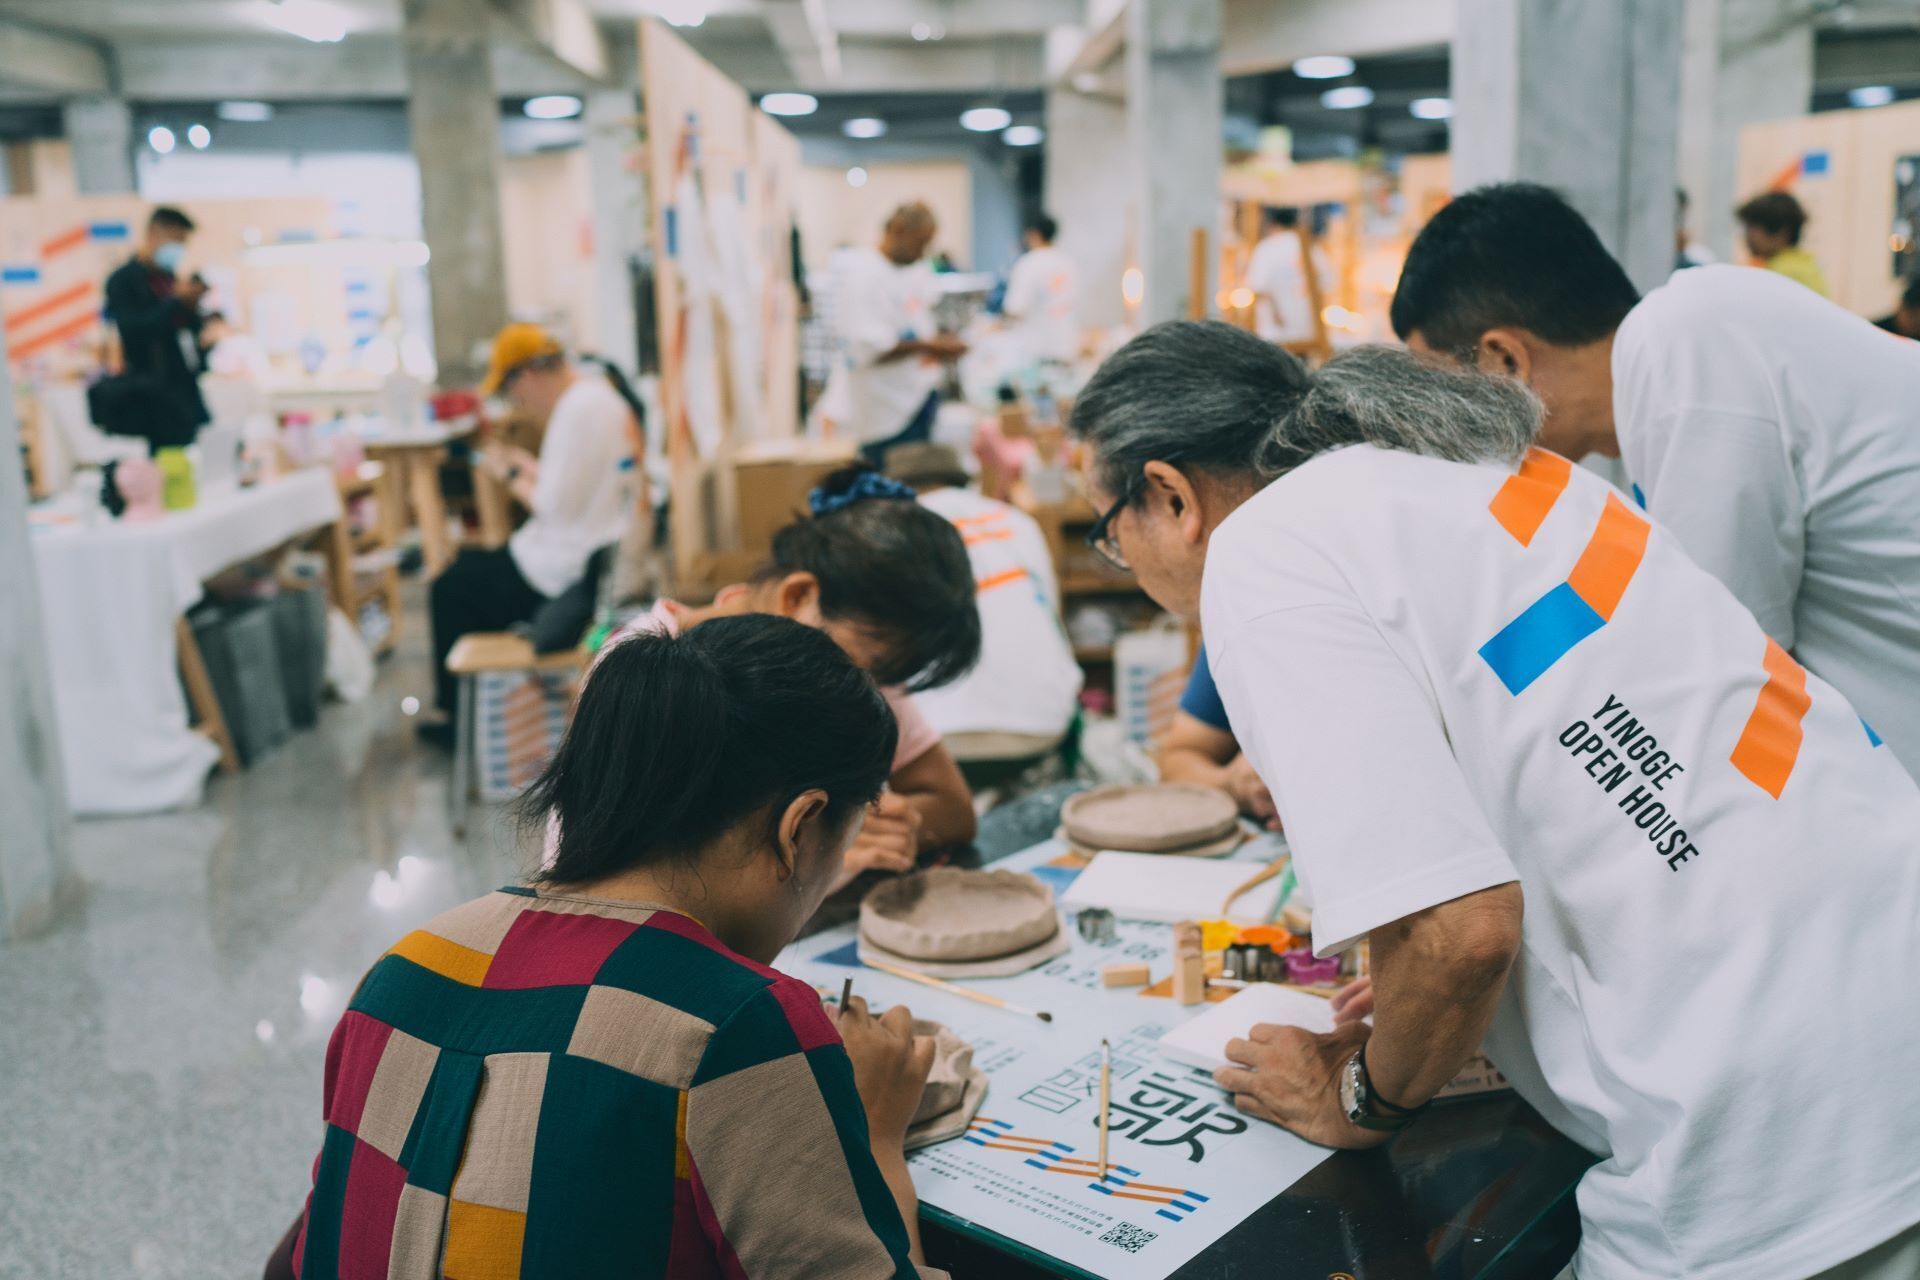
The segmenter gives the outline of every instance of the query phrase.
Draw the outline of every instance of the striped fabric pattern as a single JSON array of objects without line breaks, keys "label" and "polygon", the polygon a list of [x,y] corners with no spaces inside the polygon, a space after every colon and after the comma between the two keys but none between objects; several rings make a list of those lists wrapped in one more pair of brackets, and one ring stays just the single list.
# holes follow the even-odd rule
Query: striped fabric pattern
[{"label": "striped fabric pattern", "polygon": [[325,1069],[325,1132],[295,1269],[305,1280],[510,1280],[515,1277],[915,1276],[903,1223],[871,1153],[850,1062],[814,988],[731,952],[696,922],[668,911],[509,887],[454,909],[400,940],[370,971],[330,1040]]}]

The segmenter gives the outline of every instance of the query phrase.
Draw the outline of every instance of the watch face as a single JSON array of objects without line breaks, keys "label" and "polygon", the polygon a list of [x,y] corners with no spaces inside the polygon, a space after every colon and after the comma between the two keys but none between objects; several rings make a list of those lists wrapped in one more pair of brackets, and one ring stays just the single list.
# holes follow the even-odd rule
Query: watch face
[{"label": "watch face", "polygon": [[1357,1052],[1354,1057],[1348,1060],[1340,1075],[1338,1098],[1342,1109],[1352,1123],[1360,1124],[1366,1116],[1366,1103]]}]

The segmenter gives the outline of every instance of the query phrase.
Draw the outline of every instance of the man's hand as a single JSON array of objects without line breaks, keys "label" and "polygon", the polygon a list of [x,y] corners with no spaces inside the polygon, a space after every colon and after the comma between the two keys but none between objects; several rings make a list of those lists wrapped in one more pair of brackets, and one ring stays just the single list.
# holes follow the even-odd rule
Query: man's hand
[{"label": "man's hand", "polygon": [[537,460],[524,449],[498,442],[486,444],[478,453],[480,464],[487,472],[503,482],[507,482],[510,473],[517,471],[524,473],[537,466]]},{"label": "man's hand", "polygon": [[1359,977],[1333,995],[1331,1003],[1336,1025],[1342,1025],[1359,1022],[1371,1016],[1374,1010],[1374,1000],[1371,977]]},{"label": "man's hand", "polygon": [[1234,1094],[1234,1104],[1242,1113],[1275,1123],[1310,1141],[1333,1148],[1357,1149],[1380,1145],[1394,1136],[1389,1132],[1361,1129],[1349,1121],[1337,1098],[1340,1072],[1370,1034],[1365,1026],[1352,1023],[1324,1036],[1291,1026],[1257,1024],[1246,1039],[1229,1040],[1226,1053],[1235,1065],[1214,1071],[1215,1083]]},{"label": "man's hand", "polygon": [[1241,812],[1271,830],[1281,830],[1281,822],[1270,791],[1243,752],[1225,767],[1225,788],[1235,800]]},{"label": "man's hand", "polygon": [[847,878],[864,871],[873,870],[901,873],[913,870],[916,862],[923,819],[919,810],[890,790],[885,790],[866,817],[861,831],[846,852],[843,875]]},{"label": "man's hand", "polygon": [[968,350],[968,344],[956,334],[937,334],[922,341],[926,353],[941,360],[953,360],[965,355]]}]

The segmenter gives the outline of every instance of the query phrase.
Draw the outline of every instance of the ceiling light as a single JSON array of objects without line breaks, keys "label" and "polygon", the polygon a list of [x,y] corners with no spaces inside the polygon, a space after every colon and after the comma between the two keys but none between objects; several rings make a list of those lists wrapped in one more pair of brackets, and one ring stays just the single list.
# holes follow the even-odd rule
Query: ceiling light
[{"label": "ceiling light", "polygon": [[221,120],[236,122],[263,122],[271,120],[273,116],[273,107],[266,102],[250,101],[223,101],[217,105],[216,112]]},{"label": "ceiling light", "polygon": [[1291,69],[1296,76],[1305,79],[1333,79],[1353,74],[1356,65],[1352,58],[1340,55],[1318,55],[1299,59],[1292,63]]},{"label": "ceiling light", "polygon": [[581,113],[583,104],[579,97],[571,95],[544,95],[528,99],[523,106],[523,112],[527,117],[538,120],[557,120],[574,118]]},{"label": "ceiling light", "polygon": [[334,43],[344,39],[348,31],[346,18],[340,10],[320,0],[280,0],[269,6],[264,20],[278,29],[316,43]]},{"label": "ceiling light", "polygon": [[919,22],[912,25],[910,32],[912,39],[917,42],[924,42],[932,39],[932,28],[930,24],[925,22]]},{"label": "ceiling light", "polygon": [[872,117],[856,117],[842,123],[842,133],[849,138],[862,139],[879,138],[887,133],[887,124],[883,119]]},{"label": "ceiling light", "polygon": [[186,137],[190,145],[197,150],[206,150],[211,142],[211,132],[204,124],[194,123],[189,126],[186,132]]},{"label": "ceiling light", "polygon": [[1037,145],[1044,139],[1044,131],[1038,126],[1026,124],[1011,126],[1004,131],[1002,138],[1007,145],[1021,147]]},{"label": "ceiling light", "polygon": [[1412,116],[1427,120],[1449,120],[1453,114],[1453,105],[1450,98],[1442,97],[1416,98],[1410,105],[1409,109]]},{"label": "ceiling light", "polygon": [[1320,97],[1320,104],[1325,108],[1339,110],[1359,108],[1370,105],[1374,99],[1374,91],[1365,86],[1350,85],[1335,88],[1322,93]]},{"label": "ceiling light", "polygon": [[1870,85],[1855,88],[1849,91],[1847,96],[1851,105],[1857,108],[1862,108],[1886,105],[1895,100],[1895,90],[1890,85]]},{"label": "ceiling light", "polygon": [[156,152],[163,155],[173,152],[176,145],[176,139],[172,130],[164,125],[157,125],[150,129],[147,138],[149,146]]},{"label": "ceiling light", "polygon": [[778,92],[765,95],[759,100],[761,109],[772,115],[788,117],[807,116],[817,111],[818,101],[813,95],[796,92]]},{"label": "ceiling light", "polygon": [[977,132],[996,132],[1006,128],[1011,122],[1010,112],[998,107],[976,107],[960,113],[959,122],[963,128]]},{"label": "ceiling light", "polygon": [[868,180],[868,171],[863,167],[855,166],[848,169],[846,173],[846,180],[849,186],[856,188],[864,187]]},{"label": "ceiling light", "polygon": [[1102,86],[1102,79],[1097,73],[1090,71],[1082,71],[1074,75],[1071,80],[1072,87],[1077,91],[1083,94],[1090,94],[1098,91]]},{"label": "ceiling light", "polygon": [[657,16],[671,25],[679,27],[700,27],[707,17],[707,5],[705,0],[654,0],[653,9]]}]

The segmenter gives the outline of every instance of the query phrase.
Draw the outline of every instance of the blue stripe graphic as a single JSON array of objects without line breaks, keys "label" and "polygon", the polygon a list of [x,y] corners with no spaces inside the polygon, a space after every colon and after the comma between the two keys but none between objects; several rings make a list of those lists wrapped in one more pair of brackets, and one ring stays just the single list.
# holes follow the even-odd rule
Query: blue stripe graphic
[{"label": "blue stripe graphic", "polygon": [[1519,694],[1583,639],[1605,624],[1599,614],[1579,596],[1570,584],[1562,582],[1534,603],[1479,649],[1479,653],[1512,694]]}]

